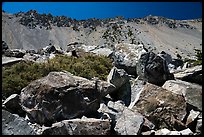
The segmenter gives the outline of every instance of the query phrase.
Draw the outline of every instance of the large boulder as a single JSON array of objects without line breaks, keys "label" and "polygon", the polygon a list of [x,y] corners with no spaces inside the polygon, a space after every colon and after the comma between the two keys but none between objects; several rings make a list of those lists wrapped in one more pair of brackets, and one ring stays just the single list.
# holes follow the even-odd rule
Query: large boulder
[{"label": "large boulder", "polygon": [[27,121],[23,118],[18,116],[18,115],[13,114],[7,111],[2,109],[2,135],[36,135],[36,134],[33,129],[29,126]]},{"label": "large boulder", "polygon": [[110,72],[108,76],[107,77],[107,82],[109,82],[116,86],[116,90],[120,88],[121,86],[125,84],[129,81],[129,77],[125,70],[116,68],[117,67],[113,67]]},{"label": "large boulder", "polygon": [[139,99],[135,105],[132,109],[137,111],[143,115],[154,124],[156,129],[164,128],[173,129],[177,128],[177,129],[185,127],[182,123],[181,121],[185,118],[186,114],[186,103],[184,98],[180,95],[178,95],[161,87],[148,83],[147,83],[141,91]]},{"label": "large boulder", "polygon": [[128,109],[124,109],[126,110],[122,111],[122,114],[117,120],[115,128],[114,128],[117,133],[117,134],[122,135],[136,135],[140,134],[144,121],[144,117],[140,114],[136,112],[132,111]]},{"label": "large boulder", "polygon": [[174,73],[174,77],[181,80],[189,82],[196,83],[202,85],[202,65],[200,65],[193,67],[184,69],[183,71],[177,72]]},{"label": "large boulder", "polygon": [[199,110],[202,111],[202,86],[200,86],[200,85],[187,82],[179,80],[170,80],[166,81],[162,87],[165,89],[170,91],[176,94],[178,94],[184,96],[185,99],[187,103],[195,107]]},{"label": "large boulder", "polygon": [[110,135],[111,125],[109,120],[104,120],[92,118],[88,118],[86,119],[78,119],[64,120],[60,122],[55,123],[50,127],[45,129],[42,133],[42,135]]},{"label": "large boulder", "polygon": [[142,54],[139,60],[136,69],[137,67],[137,73],[140,79],[144,79],[143,80],[156,85],[162,86],[164,83],[166,81],[170,79],[174,79],[173,74],[170,73],[166,62],[165,59],[160,56],[159,56],[152,52],[149,52]]},{"label": "large boulder", "polygon": [[26,87],[22,90],[20,96],[21,104],[23,108],[28,114],[30,120],[40,124],[52,124],[53,122],[60,121],[64,119],[70,119],[80,117],[83,115],[87,115],[96,112],[100,105],[101,98],[105,96],[111,92],[115,89],[114,85],[104,81],[98,80],[89,80],[81,77],[75,76],[70,73],[65,71],[66,72],[50,72],[47,76],[32,82]]},{"label": "large boulder", "polygon": [[146,50],[145,50],[143,45],[141,44],[137,45],[133,44],[121,43],[115,45],[115,49],[113,55],[114,62],[116,67],[122,69],[124,69],[128,74],[136,76],[136,65],[142,53],[146,53]]},{"label": "large boulder", "polygon": [[125,71],[126,70],[115,68],[117,67],[113,67],[110,72],[108,76],[107,77],[107,82],[111,83],[111,84],[115,85],[116,88],[114,92],[110,93],[110,96],[115,100],[120,100],[124,101],[125,104],[128,105],[130,104],[130,97],[131,95],[130,88],[131,90],[130,85],[129,79],[130,79],[128,75]]},{"label": "large boulder", "polygon": [[177,70],[182,68],[184,64],[183,60],[179,59],[175,59],[171,57],[171,55],[163,51],[159,54],[157,55],[161,57],[166,61],[168,68],[171,73],[177,71]]}]

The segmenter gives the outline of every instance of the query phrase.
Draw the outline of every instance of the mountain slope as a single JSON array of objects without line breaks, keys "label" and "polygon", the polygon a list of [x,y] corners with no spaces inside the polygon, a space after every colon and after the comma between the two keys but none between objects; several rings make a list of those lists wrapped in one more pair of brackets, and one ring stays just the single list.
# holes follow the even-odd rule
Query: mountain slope
[{"label": "mountain slope", "polygon": [[148,16],[143,18],[135,19],[130,19],[126,20],[120,17],[115,18],[111,19],[105,19],[101,20],[97,19],[81,20],[82,21],[73,20],[64,16],[60,17],[54,17],[51,15],[42,14],[38,14],[37,11],[32,11],[32,10],[26,13],[18,13],[14,15],[2,12],[2,40],[6,42],[11,49],[17,48],[24,49],[32,49],[36,50],[52,44],[65,50],[67,49],[67,45],[71,43],[76,42],[82,43],[86,45],[91,45],[102,46],[111,48],[117,43],[135,43],[133,44],[143,43],[148,50],[152,50],[156,52],[161,52],[162,50],[170,54],[174,57],[178,54],[185,58],[189,58],[195,55],[194,49],[202,49],[202,19],[192,20],[174,20],[156,16]]}]

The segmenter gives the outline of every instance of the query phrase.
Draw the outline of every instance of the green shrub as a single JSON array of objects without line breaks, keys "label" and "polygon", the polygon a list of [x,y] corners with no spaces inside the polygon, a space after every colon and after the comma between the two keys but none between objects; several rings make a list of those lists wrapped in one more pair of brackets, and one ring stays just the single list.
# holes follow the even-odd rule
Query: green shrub
[{"label": "green shrub", "polygon": [[189,59],[185,58],[184,61],[185,62],[187,62],[193,65],[194,66],[198,65],[202,65],[202,51],[197,49],[194,49],[194,50],[196,54],[195,57],[196,55],[196,60]]},{"label": "green shrub", "polygon": [[49,74],[49,72],[54,71],[60,71],[65,70],[75,75],[83,77],[90,79],[94,77],[97,77],[102,80],[106,80],[106,78],[110,71],[112,67],[112,60],[104,56],[99,56],[88,54],[86,54],[82,57],[77,58],[73,57],[69,57],[64,55],[56,55],[53,59],[49,59],[47,63],[40,63],[24,62],[20,62],[9,67],[3,67],[2,72],[2,96],[7,97],[15,93],[19,94],[22,89],[22,88],[26,87],[29,83],[35,80],[45,76]]}]

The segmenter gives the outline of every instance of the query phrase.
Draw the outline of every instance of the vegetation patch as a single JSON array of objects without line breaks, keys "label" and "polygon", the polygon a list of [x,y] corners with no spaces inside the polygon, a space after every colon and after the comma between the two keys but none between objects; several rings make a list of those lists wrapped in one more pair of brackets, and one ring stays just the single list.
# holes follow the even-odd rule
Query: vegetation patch
[{"label": "vegetation patch", "polygon": [[46,63],[21,62],[20,62],[9,67],[3,67],[2,72],[2,95],[3,97],[7,97],[14,93],[19,94],[22,89],[23,88],[27,86],[30,82],[48,75],[50,71],[60,71],[65,70],[75,75],[83,77],[90,79],[94,77],[97,77],[102,80],[106,80],[106,78],[110,71],[112,67],[112,60],[104,56],[98,56],[90,54],[85,54],[84,56],[79,58],[66,56],[67,55],[57,55],[52,59],[48,60],[48,62]]},{"label": "vegetation patch", "polygon": [[194,50],[196,54],[195,57],[196,55],[196,60],[189,59],[185,58],[184,61],[185,62],[187,62],[193,65],[194,66],[198,65],[202,65],[202,50],[196,49],[194,49]]}]

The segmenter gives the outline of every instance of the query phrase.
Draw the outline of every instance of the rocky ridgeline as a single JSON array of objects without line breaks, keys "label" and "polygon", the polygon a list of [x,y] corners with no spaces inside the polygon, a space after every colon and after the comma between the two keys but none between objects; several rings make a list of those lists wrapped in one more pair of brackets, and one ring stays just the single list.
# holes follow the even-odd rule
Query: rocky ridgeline
[{"label": "rocky ridgeline", "polygon": [[[188,24],[187,22],[183,21],[177,21],[172,19],[168,19],[164,17],[156,16],[152,16],[150,15],[143,18],[130,18],[126,20],[121,16],[119,16],[115,18],[103,19],[99,19],[93,18],[86,20],[79,20],[73,19],[69,17],[63,16],[54,16],[49,13],[50,14],[41,14],[39,13],[35,10],[30,10],[30,11],[23,13],[25,12],[21,12],[14,14],[16,17],[20,17],[20,18],[19,22],[23,25],[27,26],[28,28],[33,29],[37,27],[38,26],[41,28],[52,29],[51,25],[59,27],[70,27],[72,26],[74,31],[79,31],[79,27],[82,26],[85,28],[90,27],[94,30],[97,26],[105,26],[114,22],[116,23],[123,24],[126,22],[134,22],[138,24],[144,24],[145,22],[152,25],[162,24],[167,26],[170,28],[177,28],[179,27],[184,28],[195,29],[195,27]],[[197,22],[202,21],[202,19],[198,19]]]},{"label": "rocky ridgeline", "polygon": [[80,55],[81,51],[86,52],[90,52],[94,54],[107,56],[113,59],[114,66],[107,77],[107,81],[98,80],[97,78],[89,79],[76,76],[66,71],[56,72],[51,72],[46,76],[32,82],[21,90],[20,94],[14,94],[2,101],[2,134],[5,135],[202,135],[202,66],[189,67],[183,65],[183,63],[177,63],[182,60],[176,60],[163,51],[159,54],[149,51],[141,44],[140,45],[123,43],[114,45],[113,49],[101,47],[71,44],[67,51],[57,49],[53,44],[38,51],[34,51],[10,50],[5,42],[3,42],[2,50],[7,58],[14,57],[19,58],[19,52],[21,60],[29,60],[35,62],[42,62],[53,57],[57,54],[63,54],[69,56]]}]

